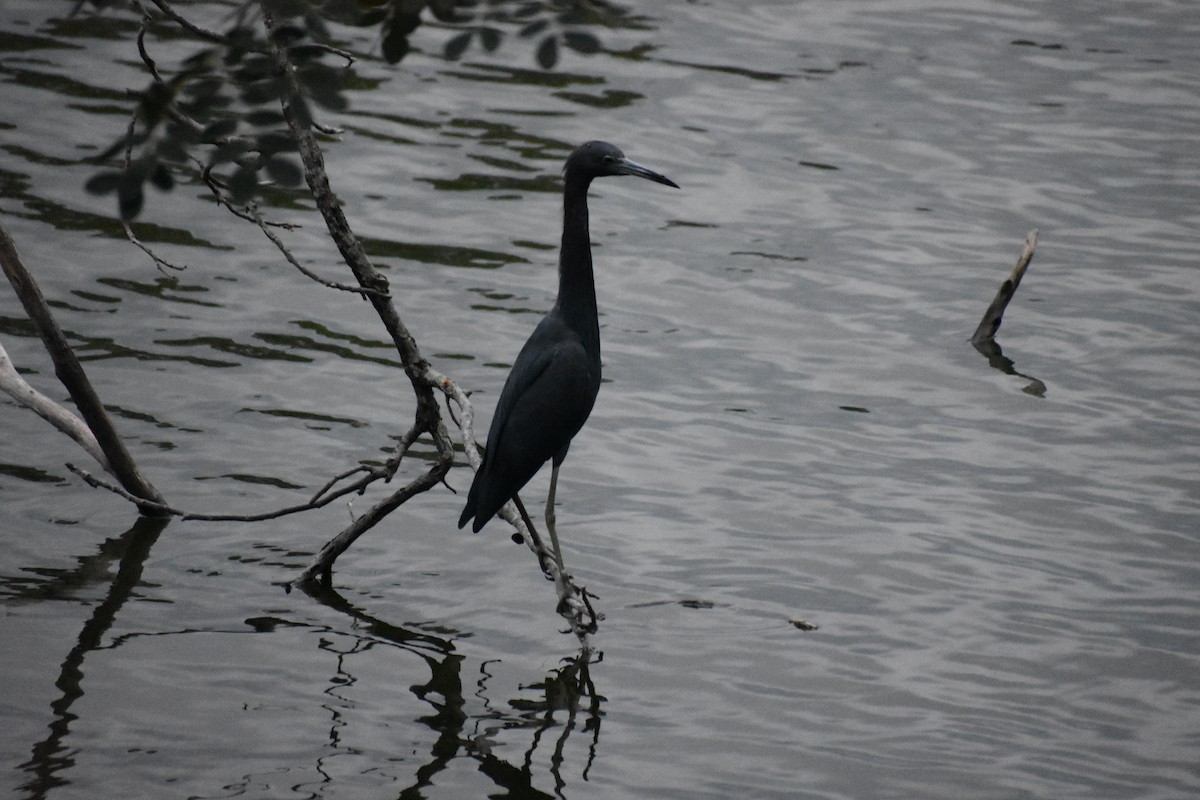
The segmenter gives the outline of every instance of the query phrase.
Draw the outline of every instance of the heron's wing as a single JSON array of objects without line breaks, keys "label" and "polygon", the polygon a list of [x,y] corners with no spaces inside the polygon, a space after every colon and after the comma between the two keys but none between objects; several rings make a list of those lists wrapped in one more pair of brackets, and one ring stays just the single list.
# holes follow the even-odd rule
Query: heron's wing
[{"label": "heron's wing", "polygon": [[545,462],[564,449],[586,421],[593,405],[599,385],[598,369],[591,363],[579,337],[556,320],[547,319],[539,326],[518,355],[499,399],[490,430],[484,460],[472,486],[463,520],[470,510],[479,527],[490,518],[529,481]]},{"label": "heron's wing", "polygon": [[536,461],[534,471],[566,446],[584,424],[594,404],[599,379],[592,376],[583,347],[576,341],[561,341],[555,343],[552,349],[541,352],[521,381],[514,381],[507,385],[498,404],[488,443],[488,452],[520,461]]}]

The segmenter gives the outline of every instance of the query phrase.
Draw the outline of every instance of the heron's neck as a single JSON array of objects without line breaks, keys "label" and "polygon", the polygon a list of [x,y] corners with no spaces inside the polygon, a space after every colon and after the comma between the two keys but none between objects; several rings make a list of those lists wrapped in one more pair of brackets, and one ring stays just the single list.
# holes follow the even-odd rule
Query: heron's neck
[{"label": "heron's neck", "polygon": [[599,355],[598,313],[595,291],[588,222],[587,185],[568,180],[564,196],[564,220],[559,265],[559,287],[557,307],[565,322],[581,336],[588,351]]}]

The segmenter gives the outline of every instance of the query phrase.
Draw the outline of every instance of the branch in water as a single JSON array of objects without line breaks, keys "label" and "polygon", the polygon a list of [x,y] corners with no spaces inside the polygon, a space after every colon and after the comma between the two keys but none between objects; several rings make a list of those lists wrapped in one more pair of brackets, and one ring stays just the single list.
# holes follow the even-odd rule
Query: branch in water
[{"label": "branch in water", "polygon": [[992,340],[1001,325],[1004,313],[1033,257],[1038,238],[1038,230],[1034,229],[1028,235],[1021,255],[1009,276],[1001,285],[970,340],[974,345]]},{"label": "branch in water", "polygon": [[[164,499],[155,487],[143,477],[93,387],[31,274],[26,269],[7,230],[0,224],[0,263],[30,319],[34,323],[55,366],[55,372],[67,390],[120,483],[132,495],[155,504],[164,504]],[[143,513],[160,514],[143,508]]]}]

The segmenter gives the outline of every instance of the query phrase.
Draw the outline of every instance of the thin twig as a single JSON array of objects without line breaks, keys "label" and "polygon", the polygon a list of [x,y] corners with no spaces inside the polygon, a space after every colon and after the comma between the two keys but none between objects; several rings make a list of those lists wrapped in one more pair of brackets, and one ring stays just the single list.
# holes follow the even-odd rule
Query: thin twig
[{"label": "thin twig", "polygon": [[133,0],[133,7],[143,16],[136,40],[139,53],[143,61],[154,80],[159,83],[164,83],[162,76],[158,73],[156,63],[148,53],[144,41],[149,25],[152,21],[151,16],[138,0]]},{"label": "thin twig", "polygon": [[125,221],[122,221],[123,228],[131,244],[142,250],[147,256],[151,258],[159,272],[166,276],[170,277],[166,271],[168,269],[178,271],[183,271],[187,269],[186,265],[182,266],[176,265],[169,262],[159,256],[139,239],[134,233],[129,223]]},{"label": "thin twig", "polygon": [[228,42],[228,37],[197,25],[176,12],[165,0],[150,0],[167,18],[199,38],[214,42],[223,44]]},{"label": "thin twig", "polygon": [[340,136],[344,133],[344,129],[313,121],[312,127],[319,132],[332,137],[336,137]]},{"label": "thin twig", "polygon": [[[135,235],[128,221],[122,220],[123,227],[129,241],[151,258],[156,267],[164,276],[168,275],[164,268],[182,272],[187,266],[177,266],[167,261],[156,254]],[[126,143],[124,153],[123,170],[128,173],[131,168],[133,143],[136,124],[139,117],[139,109],[135,107],[126,129]],[[152,62],[142,49],[141,35],[146,31],[144,25],[139,34],[138,45],[148,66],[154,74],[157,81],[161,82]]]},{"label": "thin twig", "polygon": [[[426,365],[425,376],[430,385],[439,388],[446,397],[447,407],[455,424],[459,427],[464,443],[470,442],[473,447],[463,447],[467,451],[466,456],[473,471],[478,469],[481,460],[474,441],[473,424],[473,407],[468,394],[451,379],[430,365]],[[461,417],[455,415],[450,408],[451,401],[458,406]]]},{"label": "thin twig", "polygon": [[[386,294],[378,289],[369,287],[353,286],[325,279],[303,266],[299,262],[282,241],[268,226],[262,217],[256,203],[249,203],[245,207],[250,220],[256,224],[267,238],[271,241],[290,264],[307,277],[325,287],[358,294],[364,296]],[[226,205],[232,208],[227,201]]]},{"label": "thin twig", "polygon": [[312,46],[343,59],[347,62],[344,68],[348,68],[354,65],[357,60],[353,54],[345,50],[326,43],[313,43]]},{"label": "thin twig", "polygon": [[394,510],[413,497],[435,487],[441,481],[441,464],[436,464],[433,468],[414,479],[356,519],[348,526],[327,542],[317,556],[293,583],[303,585],[319,581],[326,586],[330,585],[332,566],[336,560],[358,537],[377,524]]},{"label": "thin twig", "polygon": [[376,471],[371,475],[333,493],[317,497],[307,502],[271,511],[248,514],[217,514],[187,511],[171,506],[164,502],[157,502],[138,498],[119,486],[104,480],[68,462],[66,467],[94,488],[103,488],[137,505],[144,510],[149,510],[176,517],[183,520],[225,522],[255,522],[273,519],[322,508],[347,494],[358,493],[372,482],[384,477],[382,470]]},{"label": "thin twig", "polygon": [[310,503],[315,503],[328,491],[336,484],[342,480],[359,472],[369,472],[371,468],[361,464],[360,466],[353,468],[333,477],[316,492],[314,494],[310,500]]},{"label": "thin twig", "polygon": [[[212,172],[211,167],[205,165],[193,156],[192,161],[200,171],[200,178],[210,190],[219,206],[226,208],[230,213],[247,222],[260,224],[253,216],[235,206],[222,192],[225,187]],[[301,228],[301,224],[266,220],[262,220],[261,224],[290,231]]]},{"label": "thin twig", "polygon": [[403,459],[412,445],[419,437],[423,430],[415,421],[414,424],[400,439],[391,458],[388,459],[387,466],[387,476],[385,482],[390,482],[398,470]]}]

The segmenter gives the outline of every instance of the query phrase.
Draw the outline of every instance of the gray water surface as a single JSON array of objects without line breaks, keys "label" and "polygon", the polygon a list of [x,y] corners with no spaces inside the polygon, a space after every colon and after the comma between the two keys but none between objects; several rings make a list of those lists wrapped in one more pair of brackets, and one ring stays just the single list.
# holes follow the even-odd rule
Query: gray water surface
[{"label": "gray water surface", "polygon": [[[302,516],[251,525],[139,521],[126,502],[86,486],[63,466],[86,458],[29,412],[0,399],[0,709],[0,792],[18,797],[487,798],[1186,798],[1200,793],[1200,358],[1194,345],[1200,300],[1200,18],[1191,2],[915,2],[657,3],[637,29],[601,31],[606,51],[541,72],[525,44],[443,61],[444,30],[422,27],[400,68],[385,66],[370,32],[339,30],[363,79],[325,152],[335,191],[397,291],[401,312],[433,363],[475,393],[481,435],[516,349],[553,300],[561,159],[581,140],[607,138],[684,188],[614,180],[595,184],[591,204],[606,383],[561,475],[558,516],[568,565],[599,598],[601,660],[581,673],[532,557],[495,524],[476,537],[455,529],[468,472],[399,510],[340,559],[332,596],[281,591],[332,533],[382,493]],[[385,457],[412,417],[408,384],[368,304],[305,280],[254,230],[212,205],[195,183],[152,197],[138,233],[185,272],[162,276],[112,222],[113,200],[83,193],[90,157],[125,131],[128,89],[144,85],[128,21],[70,21],[70,3],[6,2],[0,12],[0,213],[146,472],[175,505],[197,511],[260,511],[300,502],[340,470]],[[966,340],[1034,227],[1041,243],[998,337],[1007,361],[990,364]],[[66,398],[12,293],[0,289],[0,339],[32,384]],[[309,268],[349,281],[307,201],[269,213],[304,225],[287,239]],[[215,26],[225,7],[187,3],[188,12]],[[548,478],[540,474],[525,495],[539,506]]]}]

